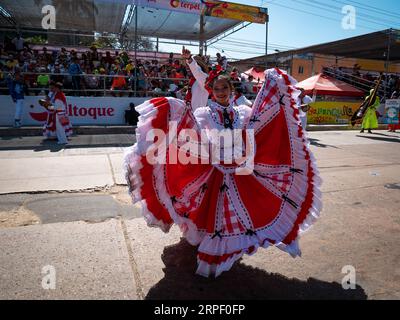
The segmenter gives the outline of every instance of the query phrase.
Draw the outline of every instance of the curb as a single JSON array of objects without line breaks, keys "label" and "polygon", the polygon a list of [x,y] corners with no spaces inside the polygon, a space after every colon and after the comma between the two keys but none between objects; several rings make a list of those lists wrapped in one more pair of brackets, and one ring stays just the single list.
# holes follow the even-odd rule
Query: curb
[{"label": "curb", "polygon": [[[114,134],[135,134],[136,127],[132,126],[73,126],[73,134],[78,135],[91,135]],[[43,132],[43,127],[23,127],[19,128],[7,127],[0,127],[0,137],[26,136],[42,136]]]},{"label": "curb", "polygon": [[[73,126],[73,133],[76,135],[92,135],[115,134],[135,134],[136,128],[135,126]],[[0,137],[7,137],[30,136],[42,136],[43,131],[43,127],[39,127],[23,127],[19,128],[7,127],[0,127]],[[317,125],[309,124],[307,127],[307,131],[311,132],[316,131],[332,131],[355,130],[360,130],[360,124],[353,127],[349,125]],[[380,124],[377,130],[387,130],[388,126],[387,124]]]}]

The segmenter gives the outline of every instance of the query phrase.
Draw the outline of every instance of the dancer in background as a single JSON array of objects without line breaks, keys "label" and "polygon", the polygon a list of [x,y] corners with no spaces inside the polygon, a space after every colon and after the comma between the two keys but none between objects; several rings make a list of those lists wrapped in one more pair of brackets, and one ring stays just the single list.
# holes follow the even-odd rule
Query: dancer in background
[{"label": "dancer in background", "polygon": [[253,103],[249,100],[246,97],[243,93],[243,89],[241,87],[237,86],[236,86],[234,90],[233,103],[233,104],[237,106],[241,105],[245,105],[249,107],[252,107]]},{"label": "dancer in background", "polygon": [[[380,104],[380,100],[378,96],[376,96],[375,100],[369,107],[367,111],[366,111],[362,121],[362,128],[360,132],[361,133],[363,133],[366,128],[369,132],[367,133],[372,133],[371,129],[376,129],[378,128],[377,109],[378,108]],[[370,91],[370,95],[369,95],[365,98],[366,102],[370,98],[374,91],[372,88]]]},{"label": "dancer in background", "polygon": [[45,107],[48,111],[48,116],[47,121],[44,127],[43,132],[44,137],[50,139],[56,137],[58,140],[58,144],[68,144],[68,137],[72,135],[72,129],[70,121],[67,114],[67,105],[66,98],[62,90],[62,84],[53,82],[50,85],[50,93],[48,99],[39,101],[41,105]]}]

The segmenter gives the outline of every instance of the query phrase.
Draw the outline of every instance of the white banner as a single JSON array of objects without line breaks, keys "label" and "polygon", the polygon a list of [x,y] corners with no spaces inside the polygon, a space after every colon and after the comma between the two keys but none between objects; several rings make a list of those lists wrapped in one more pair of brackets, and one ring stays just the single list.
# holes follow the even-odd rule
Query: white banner
[{"label": "white banner", "polygon": [[385,105],[385,123],[390,124],[399,124],[399,119],[400,103],[400,99],[387,99]]},{"label": "white banner", "polygon": [[[67,97],[67,112],[73,125],[125,125],[125,110],[129,110],[130,103],[134,103],[136,106],[144,102],[147,98],[133,98],[95,97]],[[36,96],[26,96],[24,100],[24,104],[22,116],[22,125],[39,126],[45,123],[47,112],[37,101],[44,97]],[[15,106],[10,96],[0,96],[0,126],[11,126],[14,124]]]}]

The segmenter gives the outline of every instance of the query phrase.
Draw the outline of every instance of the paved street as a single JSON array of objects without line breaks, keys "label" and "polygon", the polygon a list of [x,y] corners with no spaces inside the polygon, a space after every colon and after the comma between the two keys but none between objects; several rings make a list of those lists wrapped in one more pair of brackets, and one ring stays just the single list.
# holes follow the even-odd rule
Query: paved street
[{"label": "paved street", "polygon": [[[69,145],[63,149],[52,142],[43,142],[40,137],[0,137],[0,244],[0,299],[280,299],[400,299],[400,133],[377,131],[373,134],[361,134],[357,131],[310,131],[310,139],[324,183],[322,187],[324,208],[319,221],[301,238],[302,258],[294,259],[277,249],[260,250],[251,257],[246,256],[228,272],[215,279],[207,279],[194,275],[196,264],[196,249],[181,239],[179,228],[173,228],[169,234],[147,227],[141,217],[139,208],[130,203],[122,170],[123,149],[134,142],[134,135],[85,135],[74,137]],[[353,266],[356,271],[356,289],[344,290],[341,286],[344,266]],[[56,288],[52,290],[43,289],[42,281],[48,266],[54,267],[56,274]]]}]

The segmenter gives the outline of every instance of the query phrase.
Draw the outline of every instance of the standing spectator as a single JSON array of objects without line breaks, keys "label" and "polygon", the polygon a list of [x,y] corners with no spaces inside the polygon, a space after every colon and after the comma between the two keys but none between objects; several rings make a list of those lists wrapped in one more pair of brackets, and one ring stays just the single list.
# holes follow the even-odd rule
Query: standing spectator
[{"label": "standing spectator", "polygon": [[19,71],[17,71],[14,75],[14,79],[9,79],[9,91],[16,108],[15,112],[14,123],[14,127],[18,128],[22,126],[22,122],[21,120],[24,103],[24,85],[22,77]]},{"label": "standing spectator", "polygon": [[19,32],[16,37],[12,40],[12,42],[15,47],[16,51],[19,52],[23,51],[25,44],[24,40]]},{"label": "standing spectator", "polygon": [[74,95],[78,94],[79,97],[79,90],[81,89],[80,82],[80,76],[82,73],[82,71],[77,58],[73,58],[72,62],[69,66],[68,71],[69,73],[72,77],[72,86],[74,91]]},{"label": "standing spectator", "polygon": [[221,54],[219,53],[216,54],[217,58],[217,63],[221,66],[224,71],[226,70],[227,66],[227,60],[225,56],[221,56]]},{"label": "standing spectator", "polygon": [[309,105],[312,101],[313,102],[312,98],[307,95],[305,95],[305,92],[303,88],[299,88],[299,89],[301,92],[299,96],[298,97],[298,101],[297,101],[299,109],[299,115],[301,122],[302,127],[305,132],[307,125],[307,111],[308,111],[310,107]]},{"label": "standing spectator", "polygon": [[169,55],[168,64],[171,65],[173,64],[173,61],[174,53],[171,52]]},{"label": "standing spectator", "polygon": [[125,113],[125,123],[131,125],[136,125],[138,121],[139,114],[135,109],[135,105],[134,103],[130,103],[129,108],[129,110],[126,110]]}]

